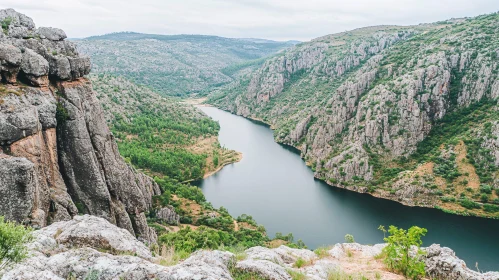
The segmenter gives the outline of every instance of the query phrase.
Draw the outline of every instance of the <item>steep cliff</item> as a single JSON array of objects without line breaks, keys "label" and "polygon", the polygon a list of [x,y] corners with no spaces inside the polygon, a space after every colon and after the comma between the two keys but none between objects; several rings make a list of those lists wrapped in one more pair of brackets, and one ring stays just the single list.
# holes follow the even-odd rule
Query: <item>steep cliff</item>
[{"label": "steep cliff", "polygon": [[57,221],[68,220],[80,212],[101,217],[149,242],[155,242],[155,232],[148,227],[144,212],[151,207],[153,195],[160,195],[160,189],[154,181],[126,164],[120,155],[114,137],[108,127],[102,110],[90,81],[83,77],[90,72],[90,58],[80,56],[73,43],[64,40],[66,36],[63,30],[55,28],[35,27],[32,19],[11,9],[0,10],[0,18],[3,30],[0,34],[0,69],[2,80],[0,88],[0,214],[10,219],[40,227]]},{"label": "steep cliff", "polygon": [[499,200],[493,190],[499,188],[499,152],[497,144],[498,125],[499,69],[499,13],[483,16],[408,27],[390,26],[369,27],[322,37],[300,45],[267,61],[259,70],[220,90],[213,92],[208,102],[240,115],[265,121],[275,129],[275,140],[300,148],[303,157],[315,172],[315,176],[333,185],[399,201],[407,205],[436,206],[454,212],[484,216],[499,216]]}]

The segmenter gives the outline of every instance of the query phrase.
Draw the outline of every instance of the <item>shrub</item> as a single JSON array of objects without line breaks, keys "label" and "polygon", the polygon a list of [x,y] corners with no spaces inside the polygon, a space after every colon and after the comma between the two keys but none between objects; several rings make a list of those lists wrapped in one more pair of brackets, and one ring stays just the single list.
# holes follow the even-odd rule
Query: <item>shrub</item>
[{"label": "shrub", "polygon": [[21,225],[18,225],[14,222],[5,221],[3,217],[0,216],[0,270],[7,268],[13,264],[21,261],[28,256],[28,251],[25,244],[32,240],[32,230]]},{"label": "shrub", "polygon": [[491,194],[492,192],[492,187],[488,185],[481,185],[480,188],[480,192],[486,194]]},{"label": "shrub", "polygon": [[298,268],[299,268],[303,267],[306,263],[306,261],[304,259],[300,258],[299,258],[295,261],[294,266]]},{"label": "shrub", "polygon": [[480,204],[477,203],[466,198],[460,200],[460,205],[468,209],[479,209],[481,208]]},{"label": "shrub", "polygon": [[[421,237],[427,233],[427,229],[414,226],[406,230],[391,225],[388,230],[389,236],[383,239],[389,244],[383,249],[384,256],[386,256],[384,261],[388,268],[401,273],[408,278],[416,279],[420,279],[425,276],[425,264],[420,258],[424,253],[420,248],[422,244]],[[415,255],[410,254],[411,246],[417,247],[417,251]],[[384,227],[380,225],[380,229],[385,233],[386,231]]]},{"label": "shrub", "polygon": [[345,242],[350,243],[355,243],[355,241],[353,235],[349,234],[346,234],[344,238],[345,238]]}]

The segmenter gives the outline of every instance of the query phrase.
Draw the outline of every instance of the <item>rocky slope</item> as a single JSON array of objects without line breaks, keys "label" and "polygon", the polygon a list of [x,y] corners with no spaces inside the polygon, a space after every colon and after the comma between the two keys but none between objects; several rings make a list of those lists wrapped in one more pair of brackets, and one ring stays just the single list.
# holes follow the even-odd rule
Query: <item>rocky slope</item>
[{"label": "rocky slope", "polygon": [[[200,250],[179,264],[171,266],[163,266],[159,264],[168,256],[159,256],[151,251],[128,232],[113,225],[101,218],[86,215],[76,217],[70,221],[58,222],[36,232],[34,241],[28,245],[32,256],[4,273],[1,279],[49,279],[53,280],[72,279],[198,279],[271,279],[276,280],[305,279],[404,279],[402,276],[388,272],[376,257],[381,251],[385,244],[370,246],[353,243],[337,244],[319,254],[305,249],[294,249],[284,246],[272,249],[261,247],[254,247],[237,256],[229,252]],[[464,279],[498,279],[499,273],[491,272],[482,274],[468,269],[463,261],[456,257],[453,251],[435,244],[424,249],[427,253],[425,260],[427,273],[433,279],[446,279],[459,280]],[[295,266],[299,259],[304,263],[299,267]]]},{"label": "rocky slope", "polygon": [[492,217],[499,217],[499,174],[498,125],[499,69],[499,13],[477,17],[407,27],[391,26],[370,27],[322,37],[299,45],[274,58],[267,60],[260,69],[212,93],[208,103],[240,115],[265,121],[274,128],[276,141],[294,146],[301,150],[302,156],[315,172],[315,176],[332,185],[398,201],[408,205],[435,206],[454,213]]},{"label": "rocky slope", "polygon": [[294,42],[279,42],[253,39],[235,39],[212,36],[192,35],[176,35],[170,36],[123,32],[85,38],[81,40],[74,40],[81,52],[89,55],[92,59],[94,73],[104,73],[123,76],[141,85],[145,85],[164,95],[185,96],[204,92],[207,88],[214,87],[233,81],[233,77],[248,68],[252,68],[264,62],[258,59],[274,54],[283,49],[292,46]]},{"label": "rocky slope", "polygon": [[104,114],[93,90],[91,82],[84,77],[90,70],[90,58],[79,55],[74,44],[65,40],[65,32],[56,28],[36,27],[32,19],[11,9],[0,10],[0,18],[3,30],[0,34],[0,70],[2,78],[0,89],[0,213],[10,219],[37,227],[43,227],[51,223],[70,219],[79,213],[86,213],[101,217],[149,242],[155,242],[155,232],[148,227],[144,212],[151,207],[153,195],[161,194],[158,185],[151,179],[127,165],[119,153],[114,137],[107,126]]}]

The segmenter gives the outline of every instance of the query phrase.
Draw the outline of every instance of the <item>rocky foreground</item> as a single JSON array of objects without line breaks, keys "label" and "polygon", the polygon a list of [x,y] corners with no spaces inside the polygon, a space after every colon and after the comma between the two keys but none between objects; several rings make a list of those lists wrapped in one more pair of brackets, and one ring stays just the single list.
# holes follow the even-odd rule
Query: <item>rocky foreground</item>
[{"label": "rocky foreground", "polygon": [[[245,254],[237,256],[230,252],[201,250],[194,253],[187,259],[174,266],[164,266],[159,264],[162,257],[156,257],[154,253],[127,230],[121,229],[102,218],[88,215],[75,216],[73,220],[58,222],[34,232],[34,241],[28,245],[31,252],[31,257],[7,271],[3,271],[2,279],[48,279],[55,280],[78,279],[232,279],[236,273],[251,273],[265,279],[293,279],[291,275],[301,274],[310,279],[330,279],[332,273],[346,273],[350,275],[361,275],[371,279],[405,279],[401,276],[385,270],[377,258],[385,244],[369,246],[352,243],[337,244],[320,256],[308,249],[294,249],[284,246],[272,249],[261,247],[254,247],[246,250]],[[431,278],[442,279],[499,279],[499,272],[479,273],[468,269],[463,261],[456,257],[451,249],[434,244],[426,248],[427,255],[425,260],[428,274]],[[305,263],[298,269],[296,264],[299,258]]]}]

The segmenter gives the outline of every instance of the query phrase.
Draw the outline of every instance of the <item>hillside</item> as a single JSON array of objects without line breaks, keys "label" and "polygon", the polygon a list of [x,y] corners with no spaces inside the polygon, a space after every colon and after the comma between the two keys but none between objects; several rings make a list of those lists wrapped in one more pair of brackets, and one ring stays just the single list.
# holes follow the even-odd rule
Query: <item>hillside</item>
[{"label": "hillside", "polygon": [[273,127],[277,141],[300,149],[302,156],[315,172],[315,176],[335,186],[394,200],[404,204],[441,208],[452,213],[493,217],[499,217],[499,146],[497,140],[499,131],[497,99],[499,95],[499,37],[499,13],[475,17],[407,27],[391,26],[368,27],[322,37],[299,45],[268,60],[257,70],[211,93],[208,103],[246,117],[262,120]]},{"label": "hillside", "polygon": [[94,73],[105,73],[125,77],[138,84],[148,86],[163,95],[178,96],[185,96],[204,93],[208,88],[216,87],[232,81],[240,72],[261,65],[264,57],[270,56],[294,44],[294,42],[279,42],[256,39],[235,39],[212,36],[196,35],[158,35],[125,32],[91,37],[80,40],[74,40],[81,52],[90,56],[92,60]]},{"label": "hillside", "polygon": [[181,103],[177,100],[163,97],[148,88],[137,85],[124,78],[101,74],[97,75],[91,74],[90,79],[101,103],[108,123],[117,141],[120,153],[129,162],[138,168],[145,169],[151,174],[162,174],[179,181],[186,181],[199,179],[225,165],[239,160],[242,156],[236,152],[222,148],[217,140],[219,125],[192,106]]}]

